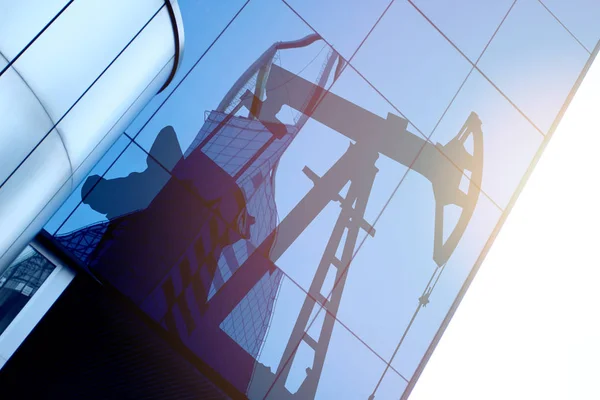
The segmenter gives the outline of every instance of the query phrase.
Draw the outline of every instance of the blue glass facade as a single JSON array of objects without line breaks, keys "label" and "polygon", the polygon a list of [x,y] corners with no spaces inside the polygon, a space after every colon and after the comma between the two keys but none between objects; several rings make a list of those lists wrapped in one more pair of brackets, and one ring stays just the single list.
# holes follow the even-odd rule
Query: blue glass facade
[{"label": "blue glass facade", "polygon": [[186,54],[171,84],[149,102],[47,223],[45,230],[90,275],[131,302],[169,337],[250,399],[406,398],[453,314],[596,53],[600,31],[581,15],[600,15],[600,7],[592,4],[565,6],[537,0],[498,1],[493,4],[462,0],[450,6],[442,1],[294,1],[256,0],[221,2],[180,2],[186,33]]}]

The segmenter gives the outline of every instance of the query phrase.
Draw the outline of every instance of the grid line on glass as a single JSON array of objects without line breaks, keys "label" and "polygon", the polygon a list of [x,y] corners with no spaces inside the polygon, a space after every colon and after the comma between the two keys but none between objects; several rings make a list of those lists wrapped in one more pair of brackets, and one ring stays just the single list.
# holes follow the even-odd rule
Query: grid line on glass
[{"label": "grid line on glass", "polygon": [[434,133],[443,119],[454,102],[471,75],[475,71],[475,67],[479,62],[484,55],[500,29],[516,4],[517,0],[514,0],[509,8],[496,28],[494,32],[486,44],[484,48],[467,75],[452,98],[437,122],[429,136],[430,139]]},{"label": "grid line on glass", "polygon": [[[423,138],[430,142],[431,133],[429,136],[424,134],[420,128],[416,125],[394,104],[369,80],[351,63],[352,57],[360,50],[360,46],[355,53],[347,60],[343,58],[343,56],[339,55],[340,58],[344,59],[345,63],[344,68],[341,73],[342,73],[346,66],[348,66],[357,73],[360,77],[366,83],[384,100],[403,118],[407,120]],[[333,49],[335,48],[313,27],[299,14],[290,6],[288,6],[305,24],[317,34]],[[497,204],[481,187],[478,187],[479,191],[483,194],[502,212],[502,207]],[[444,153],[440,150],[436,148],[450,163],[460,170],[460,168]],[[410,169],[420,154],[423,148],[421,148],[415,159],[408,169]],[[333,81],[325,93],[329,92],[336,81]],[[320,104],[320,100],[315,107],[316,108]],[[465,174],[466,178],[470,181],[470,178]],[[476,67],[475,67],[478,71],[480,70]]]},{"label": "grid line on glass", "polygon": [[[436,124],[429,137],[431,137],[441,122],[447,112],[459,94],[476,67],[478,63],[484,55],[487,50],[514,7],[517,1],[518,0],[514,0],[483,49],[468,74],[463,81],[442,115]],[[416,309],[414,314],[404,331],[393,353],[373,391],[373,396],[374,396],[382,382],[396,355],[417,316],[418,312],[421,308],[421,304],[419,304]],[[445,270],[446,264],[441,266],[439,273],[435,271],[423,292],[424,296],[427,292],[431,294],[435,288],[441,276]],[[436,277],[431,289],[429,290],[431,283],[434,277]],[[393,193],[390,197],[390,202],[393,197],[397,193]],[[384,207],[384,209],[390,203],[388,202]]]},{"label": "grid line on glass", "polygon": [[[496,86],[477,66],[478,63],[485,53],[506,19],[514,7],[517,0],[513,1],[509,9],[497,27],[484,49],[475,62],[472,62],[430,19],[410,0],[408,2],[433,26],[472,66],[471,70],[450,102],[431,133],[427,138],[428,140],[434,132],[448,110],[462,89],[467,80],[474,70],[477,70],[517,111],[543,136],[545,135],[529,118],[526,114],[517,107],[515,103]],[[419,308],[418,307],[412,319],[404,333],[400,343],[394,352],[389,362],[386,362],[386,369],[382,375],[373,393],[375,393],[381,382],[388,368],[393,368],[391,364],[397,351],[408,331],[418,312]],[[383,98],[404,117],[404,116],[381,92],[352,65],[350,61],[354,55],[345,62],[352,68]],[[405,174],[386,203],[378,216],[373,223],[373,228],[395,194],[406,175]],[[284,0],[281,0],[292,9],[315,33],[319,34],[309,23]],[[501,207],[482,190],[482,192],[502,213],[505,210]],[[440,270],[440,272],[434,282],[432,289],[434,289],[440,277],[444,270],[445,263]],[[353,259],[361,248],[367,236],[365,236],[355,252],[353,257]],[[318,315],[318,312],[308,326],[307,331],[312,325]],[[333,46],[324,38],[322,39],[333,48]],[[361,43],[361,45],[367,39],[365,38]],[[339,281],[334,284],[334,289]],[[343,273],[346,273],[348,265]],[[386,8],[386,11],[393,2]],[[336,316],[336,320],[340,320]],[[348,328],[351,333],[353,331]],[[359,340],[363,340],[359,336]],[[268,390],[265,400],[269,392]],[[301,343],[302,339],[298,344],[299,345]],[[424,134],[420,131],[418,132],[422,134]],[[371,31],[376,27],[374,26]],[[278,376],[274,379],[277,380]],[[433,279],[435,275],[431,277]],[[289,358],[286,362],[289,362]],[[404,377],[400,374],[403,379]],[[296,351],[298,346],[296,346]],[[270,387],[272,388],[274,384]]]},{"label": "grid line on glass", "polygon": [[[364,37],[361,41],[358,46],[351,55],[346,62],[353,59],[360,49],[364,44],[374,30],[385,15],[396,0],[391,0]],[[308,26],[316,33],[317,32],[308,22],[305,18],[300,15],[286,0],[282,0],[289,9],[293,11],[296,15],[302,19],[304,23]],[[324,41],[333,49],[335,49],[330,42],[325,39],[321,34],[319,34]],[[340,53],[336,51],[342,57]]]},{"label": "grid line on glass", "polygon": [[[42,137],[30,151],[4,180],[0,185],[0,189],[11,179],[16,172],[29,158],[52,132],[64,119],[92,88],[128,48],[154,19],[165,6],[164,3],[128,42],[125,46],[102,71],[94,80],[67,110]],[[70,170],[73,171],[73,166],[67,151],[67,157],[69,158]],[[74,174],[70,174],[69,179],[72,175]]]},{"label": "grid line on glass", "polygon": [[550,9],[542,0],[537,0],[548,13],[558,22],[561,26],[588,54],[591,55],[591,51],[578,39],[576,35],[571,32],[567,27]]},{"label": "grid line on glass", "polygon": [[[66,185],[70,183],[72,177],[85,165],[85,161],[90,157],[118,122],[118,120],[115,124],[108,129],[108,133],[103,137],[83,160],[80,166],[74,170],[69,175],[66,180],[49,200],[48,204],[56,198],[56,197]],[[69,214],[56,230],[58,232],[64,224],[71,216],[77,209],[82,203],[82,200],[78,204]],[[115,159],[109,166],[105,172],[106,173],[119,158],[127,148],[129,144],[128,143],[123,150]],[[29,224],[27,224],[26,229],[30,227],[33,222],[45,209],[45,206],[41,211],[36,214]],[[149,82],[141,93],[133,102],[134,103],[140,98],[146,89],[152,85],[152,82]],[[11,246],[19,239],[25,230],[11,243]],[[173,58],[172,58],[167,61],[163,67],[169,64]]]},{"label": "grid line on glass", "polygon": [[69,0],[67,4],[63,6],[63,8],[42,28],[27,44],[13,59],[9,61],[7,65],[0,71],[0,77],[11,67],[14,65],[14,64],[35,42],[67,9],[75,0]]},{"label": "grid line on glass", "polygon": [[[336,319],[336,321],[346,328],[349,332],[374,354],[378,358],[385,363],[385,359],[362,339],[358,334],[337,318],[337,316],[326,310],[326,312]],[[173,176],[171,171],[165,166],[142,146],[125,133],[131,140],[131,143],[135,144],[136,146],[170,175]],[[287,278],[307,296],[317,302],[319,301],[315,298],[296,281],[283,270],[279,269],[282,275]],[[227,320],[227,323],[223,323],[222,327],[235,327],[235,320]],[[408,383],[408,379],[404,376],[391,365],[390,369],[400,376],[404,380]],[[237,319],[238,324],[244,321]],[[254,251],[259,251],[261,250],[255,247]],[[218,218],[222,219],[221,215],[217,215]]]},{"label": "grid line on glass", "polygon": [[533,126],[535,130],[543,136],[546,134],[533,122],[529,116],[516,105],[510,97],[503,92],[472,60],[449,38],[421,9],[417,6],[416,6],[412,0],[406,0],[420,14],[421,14],[424,19],[445,38],[447,42],[459,52],[461,56],[475,68],[496,90],[500,94]]},{"label": "grid line on glass", "polygon": [[[144,129],[185,80],[191,73],[203,58],[239,15],[244,9],[250,0],[247,0],[211,43],[208,47],[199,57],[196,62],[192,65],[188,71],[170,92],[143,125],[132,138],[136,138]],[[100,177],[104,178],[106,174],[114,165],[131,145],[131,140],[123,149]],[[83,197],[78,204],[56,231],[57,233],[66,222],[84,201],[86,196]],[[96,187],[99,181],[93,184],[88,193],[90,193]],[[125,135],[130,138],[129,135]]]},{"label": "grid line on glass", "polygon": [[[471,70],[471,73],[476,67],[477,61],[476,61]],[[444,113],[445,113],[452,103],[452,102],[454,99],[453,97],[453,99],[448,106],[448,107]],[[296,285],[297,286],[301,288],[301,290],[303,290],[298,283],[294,282]],[[232,161],[228,161],[231,162],[231,166],[234,167],[237,165],[234,165]],[[134,138],[131,138],[130,136],[130,139],[134,139],[136,137],[138,136],[136,135],[140,133],[138,132],[134,137]],[[364,81],[366,81],[370,84],[365,78],[361,75],[362,78],[366,80]],[[365,37],[365,38],[361,44],[362,46],[362,43],[364,43],[364,41],[365,41],[367,37]],[[140,145],[136,142],[135,141],[136,145],[137,145],[141,148],[141,146],[139,146]],[[359,338],[359,340],[363,341],[361,340],[363,339],[361,339],[356,335],[354,335],[358,338]],[[393,0],[390,4],[389,6],[388,4],[388,9],[389,7],[393,2]],[[371,32],[375,27],[374,25],[373,28],[372,27]],[[351,57],[350,58],[349,60],[351,60],[354,55]],[[346,327],[351,333],[352,331]],[[482,58],[480,57],[484,54],[482,53],[479,58]],[[349,63],[349,61],[347,61],[347,66]],[[375,88],[372,84],[371,86],[375,89]],[[145,128],[142,127],[142,129],[140,129],[140,131]],[[177,87],[173,90],[173,91],[177,89]],[[457,93],[458,95],[458,92],[460,92],[460,88],[459,90]],[[382,16],[379,18],[382,19],[380,18],[383,17],[383,13]],[[420,135],[424,135],[420,132],[418,132],[422,134]],[[142,148],[142,149],[144,152],[145,150]],[[493,202],[493,201],[491,198],[490,200]],[[431,134],[428,136],[431,137]],[[285,4],[285,0],[283,0],[284,2]],[[287,6],[291,8],[289,5]],[[496,90],[498,90],[499,91],[497,87]],[[389,101],[387,102],[391,104]],[[486,195],[488,198],[490,197]],[[292,281],[294,280],[290,278]],[[352,64],[351,67],[353,68]],[[376,26],[377,24],[378,23],[375,24]],[[500,27],[499,25],[498,29]],[[491,80],[490,83],[492,83]],[[400,184],[402,182],[401,180]],[[387,7],[386,10],[387,12]],[[378,22],[379,22],[379,20],[377,21]],[[464,81],[463,84],[464,86]],[[461,87],[462,89],[462,84]],[[151,116],[150,119],[152,118]],[[439,120],[438,123],[439,125]],[[434,130],[435,132],[435,127]],[[128,146],[130,143],[127,145]],[[399,183],[398,186],[400,185]],[[385,205],[384,208],[385,210]],[[382,211],[383,213],[383,208]],[[405,379],[404,376],[403,378]],[[480,70],[479,72],[481,72]],[[173,93],[172,91],[171,93]],[[286,2],[286,4],[287,4],[287,3]],[[514,3],[513,4],[514,6]],[[245,5],[244,4],[244,6],[245,6]],[[242,8],[243,10],[243,7]],[[241,10],[240,9],[240,11],[241,11]],[[385,14],[385,11],[384,12]],[[236,16],[237,16],[237,15],[236,14]],[[235,20],[235,17],[234,18]],[[233,21],[233,20],[232,19],[232,21]],[[306,21],[305,20],[305,22],[306,22]],[[497,30],[496,31],[497,33]],[[368,35],[367,34],[367,36],[368,36]],[[218,38],[217,37],[217,39],[218,39]],[[216,39],[215,40],[216,42]],[[488,42],[488,44],[489,44],[489,43]],[[360,49],[360,46],[359,47]],[[487,46],[486,47],[487,49]],[[358,52],[358,49],[357,50]],[[208,50],[207,49],[207,51],[208,51]],[[485,50],[484,51],[485,53]],[[478,60],[479,60],[479,59],[478,58]],[[195,66],[195,65],[194,64],[194,66]],[[344,67],[345,69],[345,66]],[[193,67],[192,68],[193,70]],[[191,73],[191,70],[190,71]],[[358,71],[357,70],[357,72],[358,72]],[[189,72],[188,71],[188,73],[189,73]],[[359,72],[359,74],[360,74],[360,73]],[[469,74],[470,76],[470,73]],[[186,75],[187,77],[187,74]],[[482,73],[482,75],[483,75],[483,74]],[[485,75],[484,74],[484,76],[485,76]],[[185,77],[184,78],[185,80]],[[183,79],[182,80],[183,82]],[[465,80],[466,82],[466,79]],[[332,84],[333,86],[333,83]],[[331,89],[331,86],[330,87]],[[381,96],[381,93],[380,94]],[[455,96],[456,98],[456,95]],[[383,97],[383,96],[382,95],[382,97]],[[507,99],[508,101],[508,98]],[[387,99],[386,98],[386,100],[387,100]],[[166,101],[166,100],[165,99],[165,101]],[[163,103],[164,105],[164,102]],[[161,105],[162,107],[162,104]],[[393,105],[392,104],[392,106],[393,106]],[[514,106],[514,105],[513,104],[513,106]],[[159,108],[160,108],[160,107],[159,106]],[[395,108],[395,107],[394,106],[394,108]],[[157,109],[157,111],[158,111],[158,110]],[[443,117],[443,116],[442,115],[442,117]],[[440,119],[441,121],[441,118]],[[148,121],[149,121],[149,120],[148,119]],[[531,121],[530,120],[530,122],[531,122]],[[145,125],[144,124],[144,126],[145,126]],[[437,128],[437,125],[436,126]],[[432,131],[432,133],[433,133],[433,132]],[[233,142],[233,139],[232,140]],[[241,150],[240,149],[240,151],[241,151]],[[239,151],[238,152],[239,154]],[[235,155],[234,156],[235,158]],[[117,158],[118,160],[118,157]],[[232,157],[232,159],[233,159],[233,158]],[[409,168],[409,170],[410,170],[410,169]],[[395,191],[394,192],[395,194]],[[484,194],[485,194],[485,193],[484,192]],[[392,196],[393,198],[393,195]],[[495,204],[495,203],[494,202],[494,204]],[[386,205],[387,205],[387,204],[386,203]],[[500,208],[500,207],[499,206],[499,208]],[[360,250],[360,247],[359,248]],[[358,250],[357,249],[357,251],[358,251]],[[356,253],[355,252],[355,254],[356,254]],[[286,276],[287,276],[287,275],[286,274]],[[289,279],[289,276],[288,277]],[[308,296],[308,293],[307,294]],[[337,318],[336,317],[336,319],[337,319]],[[338,319],[338,321],[339,321],[339,320]],[[341,321],[340,322],[341,324]],[[365,345],[366,345],[366,344],[365,343]],[[367,347],[368,347],[368,346],[367,345]],[[376,354],[376,353],[375,352],[375,354]],[[390,362],[391,364],[391,361]],[[393,368],[393,367],[392,366],[392,368]]]}]

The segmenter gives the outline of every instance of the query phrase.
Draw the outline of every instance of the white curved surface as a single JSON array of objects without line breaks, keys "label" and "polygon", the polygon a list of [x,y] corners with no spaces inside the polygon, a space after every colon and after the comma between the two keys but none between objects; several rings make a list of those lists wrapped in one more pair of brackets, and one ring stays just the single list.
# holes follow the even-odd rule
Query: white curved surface
[{"label": "white curved surface", "polygon": [[10,60],[23,49],[44,27],[48,22],[52,20],[68,2],[68,0],[47,0],[43,1],[33,0],[20,0],[16,1],[2,0],[0,3],[0,48]]},{"label": "white curved surface", "polygon": [[[11,251],[7,251],[11,244],[51,201],[58,187],[64,187],[63,191],[70,192],[72,189],[70,161],[63,143],[56,129],[52,129],[54,124],[34,94],[13,68],[9,68],[0,79],[0,113],[2,117],[0,127],[0,179],[4,182],[28,155],[32,149],[48,131],[52,131],[41,144],[14,173],[0,191],[0,250],[3,254],[3,258],[12,259],[20,253],[21,248],[15,248]],[[0,57],[0,67],[5,68],[7,61]],[[52,202],[55,207],[57,202]]]},{"label": "white curved surface", "polygon": [[[41,100],[54,120],[58,121],[81,95],[94,81],[152,16],[165,2],[161,0],[102,0],[74,1],[52,25],[13,65]],[[165,33],[170,33],[171,28],[166,7],[162,7],[166,17]],[[17,53],[0,48],[6,58],[12,59]],[[174,41],[171,35],[167,35],[172,50]],[[141,66],[134,64],[130,68]],[[114,97],[119,94],[109,94]]]},{"label": "white curved surface", "polygon": [[[165,0],[88,0],[73,2],[0,78],[0,183],[11,177],[0,189],[0,269],[9,264],[43,226],[66,197],[114,142],[143,107],[166,82],[174,67],[175,55],[174,27]],[[0,52],[5,58],[0,59],[0,71],[21,51],[67,2],[54,0],[0,0]],[[179,34],[183,39],[182,27],[177,27]]]}]

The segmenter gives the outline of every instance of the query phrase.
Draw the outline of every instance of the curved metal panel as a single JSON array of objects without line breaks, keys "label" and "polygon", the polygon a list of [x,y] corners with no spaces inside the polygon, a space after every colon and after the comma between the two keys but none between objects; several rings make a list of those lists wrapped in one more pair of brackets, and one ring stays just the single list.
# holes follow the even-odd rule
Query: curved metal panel
[{"label": "curved metal panel", "polygon": [[175,51],[174,62],[170,73],[168,77],[161,88],[158,92],[162,92],[172,81],[183,59],[184,41],[185,41],[183,20],[178,2],[177,0],[166,0],[165,2],[171,21],[175,43]]},{"label": "curved metal panel", "polygon": [[176,0],[133,0],[125,2],[114,0],[94,0],[82,2],[53,1],[33,4],[30,0],[15,2],[0,0],[0,41],[0,52],[6,55],[1,66],[6,69],[0,79],[0,109],[0,153],[2,157],[0,163],[0,218],[8,227],[0,231],[0,265],[7,265],[41,228],[57,207],[71,191],[76,179],[83,177],[143,107],[174,75],[182,53],[184,34],[178,5]]},{"label": "curved metal panel", "polygon": [[26,47],[26,46],[44,27],[49,22],[59,13],[61,9],[67,5],[68,0],[21,0],[17,1],[9,0],[0,0],[0,50],[10,61]]}]

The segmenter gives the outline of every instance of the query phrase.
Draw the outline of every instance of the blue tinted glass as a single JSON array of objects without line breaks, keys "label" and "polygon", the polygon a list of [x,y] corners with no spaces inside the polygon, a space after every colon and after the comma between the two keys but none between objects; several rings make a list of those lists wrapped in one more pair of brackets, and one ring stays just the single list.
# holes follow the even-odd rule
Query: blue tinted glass
[{"label": "blue tinted glass", "polygon": [[502,0],[490,2],[484,2],[476,0],[461,0],[449,2],[441,0],[416,0],[412,3],[439,29],[473,62],[481,55],[492,36],[512,6],[513,0]]},{"label": "blue tinted glass", "polygon": [[559,0],[543,0],[542,2],[554,15],[586,48],[590,52],[595,48],[600,37],[600,29],[596,21],[600,16],[600,4],[594,0],[574,0],[566,2]]},{"label": "blue tinted glass", "polygon": [[587,60],[589,55],[547,11],[538,1],[523,1],[517,3],[483,56],[479,64],[480,70],[538,127],[541,132],[547,133]]},{"label": "blue tinted glass", "polygon": [[[251,399],[286,398],[295,392],[299,398],[400,398],[418,370],[454,302],[497,233],[497,226],[590,55],[538,1],[500,1],[488,6],[472,1],[458,1],[452,9],[438,1],[395,1],[375,27],[388,2],[310,2],[259,0],[250,2],[182,2],[187,44],[185,63],[173,84],[146,108],[57,213],[47,228],[100,280],[119,289],[174,338]],[[239,10],[243,9],[219,38],[219,33]],[[366,37],[354,60],[346,60]]]},{"label": "blue tinted glass", "polygon": [[394,3],[357,54],[353,65],[367,79],[397,108],[416,126],[424,133],[429,134],[470,70],[471,65],[440,33],[436,31],[424,17],[407,2],[401,1]]},{"label": "blue tinted glass", "polygon": [[299,14],[304,20],[343,56],[348,59],[353,55],[390,4],[391,0],[377,0],[366,2],[354,0],[349,1],[341,0],[312,0],[308,1],[300,0],[292,0],[287,2],[293,10]]}]

